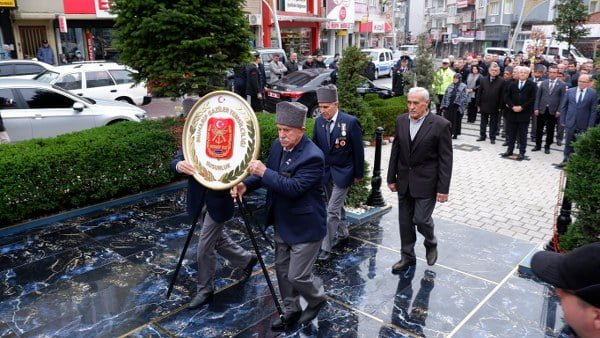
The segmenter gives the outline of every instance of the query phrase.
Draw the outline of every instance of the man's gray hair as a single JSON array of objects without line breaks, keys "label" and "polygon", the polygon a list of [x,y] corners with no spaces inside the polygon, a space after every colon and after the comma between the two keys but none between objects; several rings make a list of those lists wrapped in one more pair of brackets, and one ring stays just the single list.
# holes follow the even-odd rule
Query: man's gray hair
[{"label": "man's gray hair", "polygon": [[425,101],[429,101],[430,99],[429,93],[428,90],[422,87],[414,87],[409,89],[408,95],[413,94],[421,96]]}]

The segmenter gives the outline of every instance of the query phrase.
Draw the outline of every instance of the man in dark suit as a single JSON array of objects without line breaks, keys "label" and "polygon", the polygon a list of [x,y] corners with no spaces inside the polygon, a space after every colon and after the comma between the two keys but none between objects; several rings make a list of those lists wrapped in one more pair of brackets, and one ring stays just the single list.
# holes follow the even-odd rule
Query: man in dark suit
[{"label": "man in dark suit", "polygon": [[327,199],[327,234],[322,243],[318,261],[329,261],[332,248],[336,243],[346,243],[349,235],[347,225],[342,218],[342,212],[347,193],[352,183],[357,184],[364,175],[364,150],[362,138],[362,132],[359,121],[356,117],[339,111],[337,89],[334,85],[317,88],[316,94],[321,115],[315,120],[312,140],[323,152],[325,156],[325,170],[323,182]]},{"label": "man in dark suit", "polygon": [[404,96],[404,87],[410,87],[408,72],[409,72],[409,68],[408,63],[409,57],[402,56],[393,68],[392,79],[392,96]]},{"label": "man in dark suit", "polygon": [[575,139],[577,135],[583,133],[595,125],[597,112],[598,97],[596,91],[591,87],[592,83],[590,74],[580,74],[578,80],[578,87],[570,88],[562,99],[561,110],[560,123],[565,126],[565,138],[564,157],[563,162],[558,166],[563,167],[567,162],[571,153],[573,152],[572,143]]},{"label": "man in dark suit", "polygon": [[[231,190],[232,197],[242,196],[248,190],[252,190],[263,186],[267,188],[266,208],[267,212],[267,225],[275,224],[275,266],[280,292],[285,308],[284,320],[276,319],[272,324],[272,330],[280,330],[296,322],[306,324],[313,320],[327,303],[321,282],[313,276],[313,267],[318,255],[322,240],[326,233],[326,215],[322,185],[324,162],[323,152],[304,134],[307,108],[300,103],[283,101],[276,105],[276,122],[279,137],[273,142],[266,165],[258,160],[251,161],[248,169],[251,175]],[[309,305],[302,312],[299,300],[301,295]]]},{"label": "man in dark suit", "polygon": [[500,72],[500,68],[496,63],[492,63],[489,69],[489,75],[480,80],[478,91],[476,97],[478,111],[481,115],[480,132],[480,137],[475,141],[485,141],[488,122],[489,120],[489,130],[490,142],[494,145],[498,129],[498,123],[500,112],[502,105],[502,95],[504,87],[504,80],[499,76]]},{"label": "man in dark suit", "polygon": [[536,99],[534,105],[534,113],[537,118],[536,145],[531,151],[537,151],[541,150],[542,139],[544,128],[546,126],[546,141],[544,149],[546,154],[550,154],[550,147],[553,142],[554,132],[557,119],[560,117],[560,104],[566,92],[566,88],[565,83],[557,79],[558,73],[558,69],[555,65],[551,65],[548,72],[549,77],[540,84],[536,93]]},{"label": "man in dark suit", "polygon": [[266,80],[264,77],[264,66],[261,70],[262,60],[258,53],[254,55],[254,62],[249,65],[247,69],[246,94],[250,96],[251,106],[255,113],[263,111],[263,98],[264,87]]},{"label": "man in dark suit", "polygon": [[171,170],[179,174],[189,176],[187,194],[187,212],[192,219],[198,212],[202,212],[201,223],[201,228],[197,250],[198,276],[197,293],[187,307],[191,309],[197,308],[207,303],[212,299],[214,292],[213,282],[215,277],[216,263],[215,251],[228,260],[232,266],[243,268],[244,278],[248,278],[257,262],[257,257],[245,250],[231,239],[224,230],[224,223],[233,217],[234,205],[227,190],[217,191],[211,190],[203,186],[192,177],[196,172],[195,167],[184,159],[180,150],[171,163]]},{"label": "man in dark suit", "polygon": [[401,242],[401,260],[392,266],[392,273],[398,274],[408,267],[417,264],[414,249],[416,238],[415,226],[425,238],[426,257],[428,265],[434,265],[437,259],[437,240],[434,234],[434,223],[431,216],[435,206],[436,201],[442,203],[447,201],[452,170],[452,143],[450,122],[443,117],[429,113],[428,108],[430,103],[428,91],[424,88],[414,87],[409,91],[407,101],[409,113],[399,116],[396,121],[395,134],[393,142],[388,170],[387,181],[390,190],[398,193],[399,211],[399,223]]},{"label": "man in dark suit", "polygon": [[516,160],[522,161],[525,157],[527,142],[527,135],[528,127],[535,101],[537,85],[528,79],[530,72],[530,68],[523,66],[519,66],[514,69],[518,74],[518,80],[512,82],[507,88],[505,95],[505,103],[508,109],[506,118],[507,124],[506,130],[508,147],[506,152],[500,156],[507,157],[512,156],[516,140],[518,140],[519,146],[519,154]]}]

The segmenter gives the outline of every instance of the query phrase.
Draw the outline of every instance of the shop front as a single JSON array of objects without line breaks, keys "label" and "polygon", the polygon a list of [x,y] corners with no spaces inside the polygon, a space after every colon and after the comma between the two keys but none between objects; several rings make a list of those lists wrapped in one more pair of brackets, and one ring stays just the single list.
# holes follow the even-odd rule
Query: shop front
[{"label": "shop front", "polygon": [[118,55],[113,45],[114,24],[114,20],[67,20],[67,32],[61,32],[60,27],[59,20],[55,20],[54,26],[58,44],[60,46],[59,57],[61,64],[65,64],[80,61],[92,61],[96,60],[117,61]]}]

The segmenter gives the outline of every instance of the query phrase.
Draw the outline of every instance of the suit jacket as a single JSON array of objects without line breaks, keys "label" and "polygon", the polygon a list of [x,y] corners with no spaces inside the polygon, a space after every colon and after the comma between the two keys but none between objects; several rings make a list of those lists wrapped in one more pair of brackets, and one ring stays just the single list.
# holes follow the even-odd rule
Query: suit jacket
[{"label": "suit jacket", "polygon": [[560,120],[562,124],[568,129],[574,128],[582,132],[594,126],[596,121],[598,99],[597,92],[591,88],[587,88],[585,94],[579,103],[576,102],[576,98],[578,87],[567,89],[567,94],[563,97]]},{"label": "suit jacket", "polygon": [[398,193],[402,196],[408,194],[415,198],[435,198],[437,193],[448,194],[452,170],[453,155],[452,151],[451,128],[450,122],[444,118],[429,112],[411,144],[409,129],[409,114],[400,115],[396,121],[395,134],[392,146],[387,178],[388,184],[396,183]]},{"label": "suit jacket", "polygon": [[494,78],[494,80],[490,82],[489,76],[485,76],[480,78],[478,91],[476,97],[476,104],[480,109],[481,113],[497,113],[502,107],[503,100],[502,99],[504,87],[504,80],[498,76]]},{"label": "suit jacket", "polygon": [[267,211],[267,225],[275,224],[281,237],[286,243],[293,244],[318,241],[326,235],[326,214],[322,184],[324,161],[323,153],[307,136],[303,136],[301,140],[287,156],[281,164],[283,149],[279,140],[275,141],[271,147],[266,165],[267,169],[262,178],[253,174],[244,180],[244,183],[250,191],[264,185],[267,189],[266,207]]},{"label": "suit jacket", "polygon": [[[505,93],[505,102],[508,109],[507,111],[506,118],[508,121],[521,122],[526,122],[530,120],[532,114],[536,96],[537,85],[530,80],[525,81],[523,88],[519,90],[519,80],[514,80],[509,84]],[[515,112],[511,109],[515,106],[522,106],[523,110],[519,112]]]},{"label": "suit jacket", "polygon": [[[224,222],[232,218],[234,211],[234,204],[228,190],[217,191],[208,189],[200,184],[191,176],[188,177],[187,200],[187,211],[190,216],[194,217],[197,213],[201,211],[202,207],[206,204],[207,210],[213,220],[217,222]],[[176,164],[184,159],[182,151],[180,150],[171,162],[171,170],[180,176],[181,174],[176,171]]]},{"label": "suit jacket", "polygon": [[362,141],[362,131],[358,119],[354,116],[338,111],[337,118],[331,134],[331,138],[327,129],[328,125],[327,121],[320,115],[315,121],[312,141],[323,151],[325,158],[325,169],[323,179],[324,184],[332,180],[339,188],[348,188],[353,182],[354,178],[362,178],[364,174],[364,147]]},{"label": "suit jacket", "polygon": [[561,108],[562,99],[566,92],[566,86],[564,82],[557,79],[555,81],[554,87],[550,91],[550,80],[548,79],[542,82],[538,87],[536,94],[536,99],[534,105],[534,111],[538,110],[540,114],[544,114],[547,107],[549,113],[554,116],[557,111],[561,112],[560,108]]}]

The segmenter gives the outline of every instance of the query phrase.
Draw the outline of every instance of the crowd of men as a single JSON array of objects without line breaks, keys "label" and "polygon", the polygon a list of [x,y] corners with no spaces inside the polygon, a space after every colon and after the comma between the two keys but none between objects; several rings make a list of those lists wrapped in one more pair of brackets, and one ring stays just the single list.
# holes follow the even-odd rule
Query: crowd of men
[{"label": "crowd of men", "polygon": [[[531,151],[542,151],[549,155],[551,145],[555,142],[560,147],[564,142],[563,161],[557,166],[564,167],[573,151],[572,144],[578,135],[599,123],[596,109],[598,102],[598,96],[594,87],[594,81],[597,71],[592,63],[584,63],[578,67],[576,61],[571,59],[561,60],[558,55],[550,63],[541,55],[532,55],[526,56],[520,53],[513,59],[507,56],[501,60],[498,55],[470,56],[455,59],[451,57],[442,60],[442,64],[435,75],[433,87],[439,101],[436,105],[437,114],[445,116],[453,125],[453,138],[459,134],[463,115],[466,111],[467,123],[475,123],[479,114],[480,120],[480,134],[477,141],[484,141],[488,138],[493,145],[499,135],[506,137],[504,157],[511,157],[516,154],[516,160],[524,160],[527,149],[528,135],[535,144]],[[457,77],[465,86],[455,85]],[[514,151],[518,148],[518,156]]]}]

